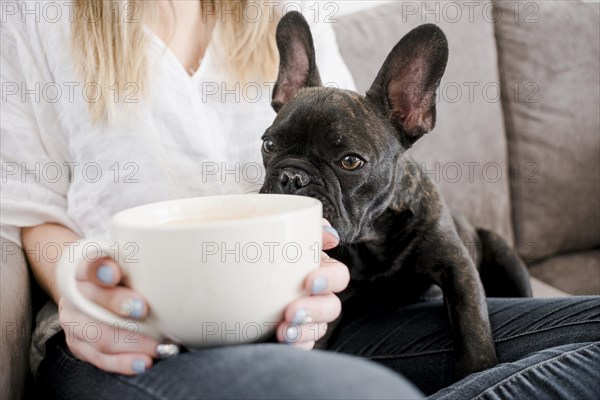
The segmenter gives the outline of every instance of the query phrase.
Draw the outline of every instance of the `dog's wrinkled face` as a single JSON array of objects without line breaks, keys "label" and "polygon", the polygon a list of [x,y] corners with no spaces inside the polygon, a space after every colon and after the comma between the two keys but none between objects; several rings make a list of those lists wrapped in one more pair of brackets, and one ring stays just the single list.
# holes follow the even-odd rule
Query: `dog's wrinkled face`
[{"label": "dog's wrinkled face", "polygon": [[272,106],[278,114],[273,124],[264,134],[262,152],[267,176],[260,193],[280,193],[310,196],[323,201],[324,215],[338,231],[344,243],[354,242],[369,226],[370,222],[385,210],[397,192],[395,176],[398,157],[420,137],[431,130],[435,123],[435,92],[445,68],[447,57],[447,44],[443,33],[434,25],[425,25],[410,32],[394,49],[384,64],[366,97],[351,91],[322,87],[315,61],[314,49],[310,29],[301,14],[292,12],[285,15],[278,26],[277,39],[281,60],[278,79],[274,89]]},{"label": "dog's wrinkled face", "polygon": [[[323,204],[324,215],[338,231],[344,241],[351,241],[358,233],[363,223],[382,210],[389,201],[392,190],[390,177],[394,175],[395,158],[403,150],[395,136],[395,132],[375,111],[365,98],[353,92],[335,89],[309,88],[303,90],[280,111],[274,123],[264,134],[262,151],[267,173],[262,193],[283,193],[309,196],[319,199]],[[369,139],[367,132],[380,132]]]}]

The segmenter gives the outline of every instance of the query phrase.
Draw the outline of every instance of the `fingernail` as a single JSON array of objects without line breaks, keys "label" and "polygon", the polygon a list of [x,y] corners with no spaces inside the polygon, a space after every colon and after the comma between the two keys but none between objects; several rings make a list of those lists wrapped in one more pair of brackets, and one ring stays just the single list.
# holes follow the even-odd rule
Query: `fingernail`
[{"label": "fingernail", "polygon": [[114,272],[112,268],[108,265],[102,265],[97,269],[96,274],[99,280],[106,284],[112,284],[114,279]]},{"label": "fingernail", "polygon": [[308,324],[313,322],[313,319],[311,315],[310,311],[303,309],[298,309],[295,314],[292,322],[296,324]]},{"label": "fingernail", "polygon": [[323,230],[328,233],[335,237],[338,242],[340,239],[339,233],[338,233],[336,229],[331,226],[327,225],[323,225]]},{"label": "fingernail", "polygon": [[180,352],[180,348],[177,344],[171,343],[161,343],[157,345],[157,346],[155,354],[156,354],[156,358],[160,359],[164,359],[172,357],[178,355]]},{"label": "fingernail", "polygon": [[142,300],[135,298],[129,298],[124,301],[121,304],[120,310],[122,314],[137,319],[142,318],[144,310],[144,303]]},{"label": "fingernail", "polygon": [[131,366],[134,373],[139,374],[144,373],[146,369],[146,365],[144,361],[145,360],[137,359],[132,362]]},{"label": "fingernail", "polygon": [[313,281],[311,291],[312,289],[312,293],[320,293],[326,290],[327,286],[327,278],[326,278],[322,276],[317,276]]},{"label": "fingernail", "polygon": [[284,336],[284,338],[285,342],[289,344],[294,343],[297,341],[300,335],[300,331],[297,325],[290,325],[286,330]]}]

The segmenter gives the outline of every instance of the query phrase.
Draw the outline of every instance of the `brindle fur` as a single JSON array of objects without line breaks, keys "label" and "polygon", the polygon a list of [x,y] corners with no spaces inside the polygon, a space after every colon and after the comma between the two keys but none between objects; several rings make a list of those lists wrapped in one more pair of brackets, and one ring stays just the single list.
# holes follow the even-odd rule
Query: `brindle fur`
[{"label": "brindle fur", "polygon": [[[424,25],[412,31],[392,50],[366,97],[351,91],[322,87],[314,57],[314,50],[309,28],[299,13],[288,13],[278,26],[277,39],[281,57],[279,77],[273,93],[273,106],[278,114],[272,126],[265,132],[264,139],[273,141],[277,149],[271,154],[263,153],[267,176],[261,193],[285,193],[315,197],[323,202],[324,215],[340,233],[341,245],[329,254],[348,265],[351,273],[351,284],[340,296],[343,302],[343,319],[348,320],[370,310],[387,309],[418,300],[435,284],[442,289],[450,321],[457,364],[457,375],[462,376],[494,366],[497,361],[487,310],[483,282],[488,293],[497,296],[531,296],[527,269],[501,238],[491,232],[475,229],[462,217],[452,215],[434,184],[406,153],[407,148],[435,125],[435,92],[445,68],[447,57],[447,42],[440,29],[432,25]],[[359,153],[367,159],[364,167],[357,171],[343,171],[336,162],[347,153]],[[414,76],[418,77],[417,94],[405,91]]]}]

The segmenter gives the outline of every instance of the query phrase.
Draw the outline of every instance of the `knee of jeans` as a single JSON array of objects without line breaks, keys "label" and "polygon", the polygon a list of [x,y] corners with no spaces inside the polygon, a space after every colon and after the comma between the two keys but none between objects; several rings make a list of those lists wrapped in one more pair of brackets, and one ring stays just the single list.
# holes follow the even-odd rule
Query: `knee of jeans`
[{"label": "knee of jeans", "polygon": [[590,395],[597,391],[597,383],[600,376],[597,366],[600,361],[600,343],[577,343],[550,348],[533,354],[515,362],[502,364],[496,367],[470,376],[432,395],[430,399],[445,400],[471,398],[483,398],[491,400],[533,398],[594,398],[598,395]]},{"label": "knee of jeans", "polygon": [[[221,397],[235,397],[239,390],[243,390],[246,397],[260,397],[266,395],[280,397],[319,398],[345,398],[378,399],[403,397],[408,398],[419,398],[423,395],[403,377],[389,369],[370,361],[352,356],[317,350],[308,351],[281,344],[262,344],[258,345],[236,346],[196,352],[188,356],[195,365],[189,369],[200,373],[197,379],[202,380],[202,370],[209,368],[210,382],[206,381],[201,385],[224,385],[218,392]],[[231,375],[236,377],[235,385],[231,384]]]}]

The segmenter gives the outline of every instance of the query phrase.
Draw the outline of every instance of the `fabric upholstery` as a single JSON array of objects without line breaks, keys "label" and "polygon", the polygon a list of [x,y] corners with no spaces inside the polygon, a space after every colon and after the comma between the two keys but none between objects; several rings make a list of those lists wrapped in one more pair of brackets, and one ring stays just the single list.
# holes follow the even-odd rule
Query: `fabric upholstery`
[{"label": "fabric upholstery", "polygon": [[504,92],[503,101],[512,169],[511,179],[513,218],[516,240],[520,248],[536,249],[521,253],[531,262],[559,253],[589,249],[600,245],[600,93],[600,44],[599,5],[580,1],[538,1],[525,13],[522,7],[519,17],[515,13],[514,3],[497,1],[497,6],[501,9],[502,17],[496,24],[496,33],[500,59],[501,78]]},{"label": "fabric upholstery", "polygon": [[[482,11],[473,13],[473,21],[469,21],[469,10],[460,3],[452,2],[461,8],[462,17],[456,22],[441,17],[439,25],[449,40],[449,62],[439,90],[437,113],[437,125],[433,131],[417,142],[411,152],[416,161],[427,169],[429,177],[436,181],[451,209],[463,213],[474,225],[492,229],[511,242],[513,234],[510,219],[509,186],[507,168],[507,147],[499,91],[496,49],[493,22],[484,20]],[[436,16],[425,13],[426,8],[419,3],[398,1],[394,3],[339,18],[339,23],[335,25],[340,50],[355,79],[359,92],[364,94],[368,90],[384,60],[395,45],[409,30],[425,22],[435,22]]]},{"label": "fabric upholstery", "polygon": [[576,295],[600,295],[600,249],[589,251],[555,256],[541,262],[535,264],[530,267],[530,275],[557,288],[568,293]]},{"label": "fabric upholstery", "polygon": [[2,337],[0,341],[0,399],[20,399],[24,393],[28,367],[32,317],[29,280],[29,274],[23,252],[15,243],[9,241],[4,238],[0,238],[2,256],[0,272],[0,316]]}]

